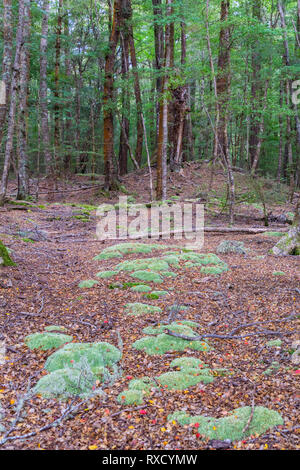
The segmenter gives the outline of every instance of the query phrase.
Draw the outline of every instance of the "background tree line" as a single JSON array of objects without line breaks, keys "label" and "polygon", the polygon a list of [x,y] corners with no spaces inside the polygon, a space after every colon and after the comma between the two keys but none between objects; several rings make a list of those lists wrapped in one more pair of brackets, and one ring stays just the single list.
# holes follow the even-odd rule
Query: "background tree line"
[{"label": "background tree line", "polygon": [[233,222],[235,195],[234,168],[243,168],[254,180],[256,174],[266,175],[290,185],[292,198],[296,187],[300,186],[300,125],[299,108],[292,98],[294,81],[300,80],[300,0],[230,0],[39,0],[3,0],[1,7],[0,56],[1,78],[5,85],[6,104],[0,105],[0,168],[2,176],[0,188],[0,203],[6,200],[8,177],[14,173],[18,182],[18,200],[29,196],[28,178],[43,174],[53,180],[72,174],[105,174],[105,188],[109,190],[118,186],[118,178],[130,171],[145,166],[157,168],[155,185],[151,188],[151,197],[166,198],[168,169],[179,171],[183,162],[194,160],[210,160],[212,180],[216,164],[222,164],[228,177],[228,194],[231,218]]}]

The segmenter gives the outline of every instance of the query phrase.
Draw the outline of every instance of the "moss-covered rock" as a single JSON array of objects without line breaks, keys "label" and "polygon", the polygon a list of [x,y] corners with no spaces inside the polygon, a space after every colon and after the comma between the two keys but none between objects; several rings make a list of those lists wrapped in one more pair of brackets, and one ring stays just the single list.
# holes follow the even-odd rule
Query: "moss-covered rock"
[{"label": "moss-covered rock", "polygon": [[73,342],[73,337],[71,336],[59,333],[52,333],[47,331],[42,333],[35,333],[26,337],[24,341],[28,348],[32,350],[36,349],[40,349],[45,351],[51,349],[56,349],[62,346],[67,343]]},{"label": "moss-covered rock", "polygon": [[283,425],[284,421],[278,412],[259,406],[254,408],[253,416],[249,425],[245,432],[243,433],[251,415],[252,410],[249,406],[236,409],[231,415],[219,419],[200,415],[192,417],[184,412],[178,411],[168,416],[168,421],[177,421],[181,426],[190,425],[197,426],[198,433],[210,439],[236,441],[252,435],[260,435],[278,425]]},{"label": "moss-covered rock", "polygon": [[132,273],[130,276],[136,279],[138,279],[142,281],[149,282],[158,283],[162,283],[163,281],[162,277],[157,273],[156,272],[141,270],[140,270]]},{"label": "moss-covered rock", "polygon": [[5,267],[12,266],[16,266],[16,264],[11,258],[8,250],[5,246],[1,240],[0,241],[0,266],[2,265]]}]

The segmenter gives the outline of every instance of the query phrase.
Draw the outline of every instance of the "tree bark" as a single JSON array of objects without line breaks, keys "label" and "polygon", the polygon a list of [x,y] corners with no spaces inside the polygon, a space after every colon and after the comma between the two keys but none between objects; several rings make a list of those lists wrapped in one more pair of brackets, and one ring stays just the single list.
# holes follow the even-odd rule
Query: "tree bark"
[{"label": "tree bark", "polygon": [[0,103],[0,146],[2,141],[6,121],[7,111],[9,105],[10,89],[10,85],[12,62],[12,37],[13,33],[12,28],[13,27],[12,20],[12,0],[3,0],[3,6],[4,10],[3,15],[3,42],[4,40],[3,48],[2,71],[2,78],[4,90],[2,90],[4,101],[3,103]]},{"label": "tree bark", "polygon": [[46,175],[49,176],[52,172],[52,157],[50,149],[49,121],[48,110],[48,102],[47,67],[48,33],[49,25],[48,27],[49,11],[49,0],[44,0],[42,9],[44,13],[42,21],[42,26],[40,46],[40,94],[39,98],[40,106],[41,130],[42,144],[42,153],[45,165]]},{"label": "tree bark", "polygon": [[[164,71],[163,81],[162,85],[160,101],[159,126],[159,131],[157,149],[157,181],[156,196],[157,200],[165,200],[167,193],[167,155],[168,133],[168,99],[167,95],[169,84],[168,70],[170,66],[171,56],[171,47],[170,40],[171,36],[170,23],[167,23],[165,29],[165,48]],[[167,16],[171,16],[172,0],[166,0],[167,12]]]},{"label": "tree bark", "polygon": [[17,200],[25,200],[28,195],[28,184],[27,167],[28,163],[27,144],[27,123],[28,87],[30,68],[30,63],[29,46],[31,22],[31,17],[30,0],[26,0],[24,13],[25,17],[23,35],[23,43],[20,56],[20,75],[19,98],[18,134],[18,154],[19,158],[18,165],[18,183]]},{"label": "tree bark", "polygon": [[104,133],[103,137],[104,141],[104,163],[105,185],[105,189],[110,190],[115,186],[116,177],[113,164],[114,152],[114,120],[112,107],[114,91],[114,67],[116,50],[120,35],[122,0],[115,0],[114,5],[113,16],[108,51],[105,60],[105,72],[103,98],[104,118]]}]

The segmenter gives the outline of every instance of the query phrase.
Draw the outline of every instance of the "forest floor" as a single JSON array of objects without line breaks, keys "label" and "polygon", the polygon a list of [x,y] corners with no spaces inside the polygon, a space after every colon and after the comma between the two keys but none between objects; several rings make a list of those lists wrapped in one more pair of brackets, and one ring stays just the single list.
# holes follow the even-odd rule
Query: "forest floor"
[{"label": "forest floor", "polygon": [[[230,449],[300,449],[299,418],[299,367],[291,362],[291,344],[298,339],[300,292],[299,258],[293,256],[281,258],[268,254],[278,239],[271,234],[223,233],[206,233],[202,253],[215,253],[220,242],[227,240],[242,241],[248,250],[246,255],[224,254],[218,256],[228,264],[228,271],[219,276],[203,274],[198,270],[182,269],[174,279],[169,278],[156,289],[167,289],[168,295],[146,302],[161,308],[163,312],[128,317],[123,306],[129,302],[145,302],[143,294],[127,289],[109,289],[112,280],[102,278],[90,289],[79,288],[79,282],[93,278],[99,270],[111,269],[117,262],[113,259],[97,261],[92,259],[104,249],[117,242],[100,242],[95,240],[96,213],[92,206],[118,202],[118,193],[111,200],[97,189],[91,189],[96,183],[86,176],[78,176],[67,182],[60,182],[58,189],[65,192],[41,195],[39,203],[8,205],[0,211],[0,237],[11,250],[17,267],[2,268],[0,275],[0,340],[4,340],[6,351],[3,363],[0,367],[0,419],[0,441],[5,440],[1,449],[92,450],[190,450],[211,449],[226,445]],[[55,428],[50,424],[60,418],[66,407],[66,402],[34,396],[25,401],[18,412],[19,399],[44,375],[44,363],[53,351],[30,350],[23,342],[28,334],[42,331],[48,325],[63,325],[78,343],[104,341],[119,347],[121,338],[123,346],[121,365],[123,372],[111,388],[105,388],[106,396],[95,396],[80,406],[75,414]],[[192,415],[203,415],[223,418],[242,406],[262,406],[279,412],[285,423],[258,436],[253,435],[225,444],[201,435],[195,425],[182,426],[175,421],[168,421],[168,415],[182,409]],[[151,356],[132,347],[133,343],[143,336],[142,328],[168,320],[169,308],[176,304],[188,306],[179,319],[199,322],[201,333],[227,335],[238,327],[243,339],[207,339],[212,350],[176,352]],[[210,369],[227,368],[229,375],[215,374],[213,382],[190,387],[184,390],[157,388],[145,399],[144,404],[123,406],[116,400],[131,379],[146,376],[154,377],[170,371],[171,360],[188,354],[204,361]],[[169,197],[176,195],[181,199],[201,197],[208,191],[209,169],[198,164],[186,165],[182,173],[171,176]],[[237,208],[236,226],[264,228],[261,207],[244,176],[237,173],[238,195],[243,202]],[[216,175],[206,214],[206,226],[228,227],[228,215],[222,205],[226,199],[225,178],[221,171]],[[142,170],[137,174],[129,174],[122,181],[128,193],[138,202],[149,202],[147,170]],[[295,204],[286,203],[286,194],[278,191],[272,182],[264,180],[263,185],[269,211],[276,215],[291,213]],[[288,230],[288,225],[271,222],[268,231]],[[183,244],[179,241],[161,241],[137,240],[144,243]],[[281,346],[268,347],[266,342],[281,338]],[[40,181],[40,191],[47,193],[47,181]],[[264,373],[276,361],[279,365],[269,375]],[[265,329],[280,333],[274,336],[262,333]],[[10,192],[14,194],[15,182],[10,182]],[[123,282],[127,279],[122,273],[116,280]],[[125,259],[135,259],[137,255],[129,254]],[[31,432],[33,437],[20,438]],[[152,256],[144,254],[138,258]]]}]

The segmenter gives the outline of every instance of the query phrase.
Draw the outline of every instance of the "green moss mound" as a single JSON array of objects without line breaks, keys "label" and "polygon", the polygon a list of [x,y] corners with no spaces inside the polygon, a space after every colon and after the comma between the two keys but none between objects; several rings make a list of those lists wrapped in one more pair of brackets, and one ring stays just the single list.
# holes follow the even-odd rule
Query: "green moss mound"
[{"label": "green moss mound", "polygon": [[142,281],[149,282],[158,283],[162,283],[163,281],[162,277],[157,273],[155,272],[147,271],[139,270],[141,271],[136,271],[131,274],[130,276],[134,278],[138,279]]},{"label": "green moss mound", "polygon": [[164,250],[169,248],[169,246],[162,245],[156,244],[131,243],[130,243],[120,243],[122,244],[117,244],[107,248],[99,255],[94,258],[95,260],[102,259],[110,259],[104,257],[108,255],[109,258],[117,257],[121,257],[126,254],[137,253],[145,254],[150,253],[153,251]]},{"label": "green moss mound", "polygon": [[134,292],[142,293],[149,292],[151,291],[151,287],[150,287],[146,285],[141,284],[136,286],[131,287],[131,290]]},{"label": "green moss mound", "polygon": [[243,430],[246,426],[250,418],[252,409],[249,406],[236,409],[231,415],[219,419],[200,415],[192,417],[184,412],[178,411],[168,416],[168,421],[176,421],[181,425],[193,425],[197,424],[198,433],[211,439],[236,441],[252,435],[260,435],[278,425],[283,425],[284,422],[281,416],[278,412],[259,406],[254,408],[253,416],[248,428],[243,434]]},{"label": "green moss mound", "polygon": [[157,385],[154,380],[147,376],[140,379],[135,379],[131,380],[128,386],[130,390],[138,390],[143,392],[146,394],[150,393],[151,389],[153,388],[157,388]]},{"label": "green moss mound", "polygon": [[171,362],[170,366],[173,367],[179,367],[182,369],[188,369],[192,368],[197,370],[198,369],[207,366],[201,360],[193,357],[179,357],[181,358],[177,358]]},{"label": "green moss mound", "polygon": [[125,310],[128,315],[132,315],[137,316],[146,314],[161,313],[162,309],[158,307],[142,303],[137,302],[135,303],[129,303],[125,305]]},{"label": "green moss mound", "polygon": [[143,259],[128,260],[120,263],[114,269],[119,272],[122,271],[126,271],[131,272],[141,270],[150,270],[156,272],[165,271],[169,271],[169,264],[165,261],[158,258],[147,258]]},{"label": "green moss mound", "polygon": [[99,278],[106,279],[104,278],[109,278],[113,277],[119,273],[116,271],[103,271],[98,273],[95,275]]},{"label": "green moss mound", "polygon": [[24,341],[27,346],[32,350],[36,349],[40,349],[45,351],[51,349],[56,349],[62,346],[67,343],[73,342],[73,337],[71,336],[59,333],[43,332],[45,333],[35,333],[26,337]]},{"label": "green moss mound", "polygon": [[94,280],[85,280],[81,282],[80,282],[78,286],[78,287],[83,288],[93,288],[97,283],[98,285],[98,281]]},{"label": "green moss mound", "polygon": [[166,387],[169,391],[170,389],[181,390],[185,390],[190,387],[197,385],[199,383],[210,383],[214,381],[213,375],[212,377],[209,372],[201,374],[200,371],[196,371],[194,369],[187,371],[187,370],[175,372],[168,372],[157,378],[162,387]]},{"label": "green moss mound", "polygon": [[72,397],[79,397],[83,398],[91,396],[97,377],[91,373],[83,374],[80,369],[70,368],[66,368],[57,370],[41,378],[33,389],[35,393],[40,394],[45,398],[62,398],[66,399]]},{"label": "green moss mound", "polygon": [[64,326],[52,325],[45,327],[45,331],[51,332],[55,331],[55,332],[59,331],[62,332],[66,332],[67,330]]},{"label": "green moss mound", "polygon": [[147,336],[136,341],[132,346],[135,349],[143,351],[150,355],[162,355],[167,352],[180,351],[184,351],[188,349],[200,351],[206,351],[210,350],[209,345],[203,341],[188,341],[165,334],[160,334],[154,337]]},{"label": "green moss mound", "polygon": [[47,360],[45,364],[45,369],[50,372],[69,367],[83,359],[87,363],[91,370],[95,375],[102,374],[104,367],[110,367],[117,363],[121,358],[121,353],[117,348],[110,344],[105,342],[100,342],[98,343],[76,343],[68,344],[61,349],[52,354]]},{"label": "green moss mound", "polygon": [[285,276],[285,273],[281,271],[274,271],[273,274],[273,276]]},{"label": "green moss mound", "polygon": [[199,325],[198,323],[192,322],[180,321],[182,322],[174,322],[170,324],[166,325],[160,325],[156,327],[147,327],[143,329],[143,333],[147,334],[148,335],[158,335],[163,333],[167,329],[175,333],[191,337],[194,337],[198,335],[192,330],[192,327],[198,327]]},{"label": "green moss mound", "polygon": [[140,405],[144,403],[143,394],[138,390],[125,390],[119,394],[117,398],[117,402],[122,405]]},{"label": "green moss mound", "polygon": [[223,266],[210,266],[202,267],[201,269],[201,273],[205,274],[216,275],[220,275],[229,270],[226,264],[221,265]]}]

